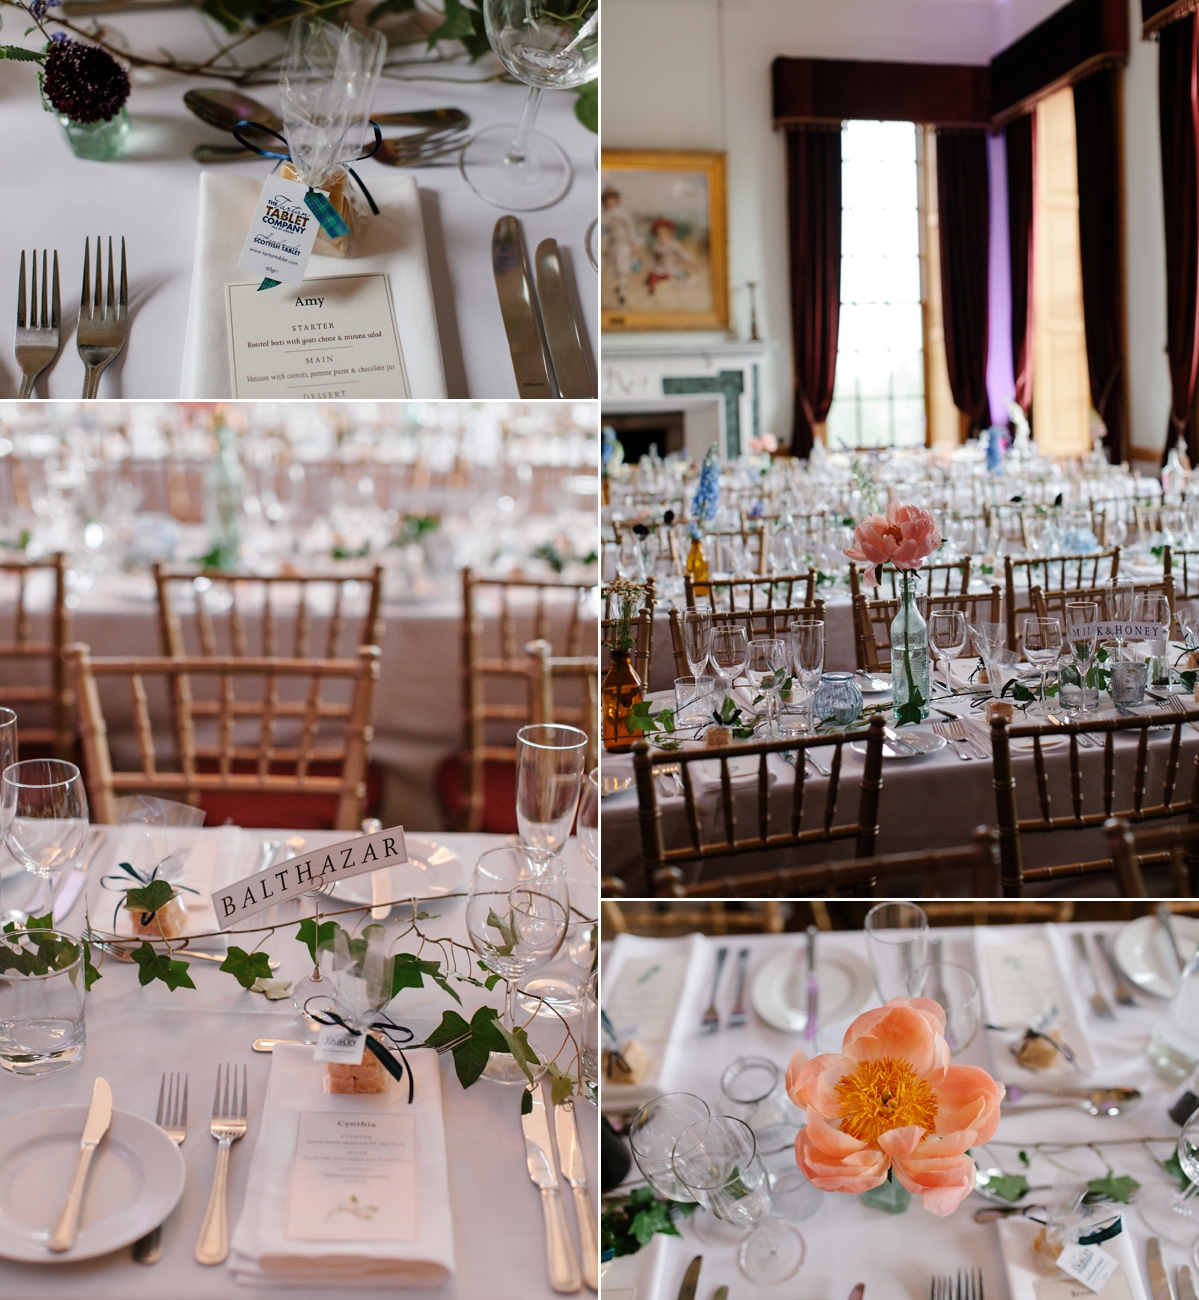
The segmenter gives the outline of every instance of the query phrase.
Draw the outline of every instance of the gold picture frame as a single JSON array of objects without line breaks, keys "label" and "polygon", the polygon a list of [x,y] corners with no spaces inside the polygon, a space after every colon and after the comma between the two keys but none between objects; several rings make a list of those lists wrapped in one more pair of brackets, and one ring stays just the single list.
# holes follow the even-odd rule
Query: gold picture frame
[{"label": "gold picture frame", "polygon": [[601,167],[601,328],[612,331],[728,330],[729,310],[726,204],[726,154],[714,151],[603,149]]}]

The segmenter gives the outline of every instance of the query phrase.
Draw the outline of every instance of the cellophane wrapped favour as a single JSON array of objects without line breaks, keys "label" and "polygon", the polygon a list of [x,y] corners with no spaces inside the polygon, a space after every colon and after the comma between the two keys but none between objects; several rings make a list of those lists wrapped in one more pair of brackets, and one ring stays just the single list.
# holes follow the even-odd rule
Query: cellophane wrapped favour
[{"label": "cellophane wrapped favour", "polygon": [[339,26],[319,18],[298,18],[292,24],[280,78],[282,117],[291,161],[282,163],[278,175],[323,191],[349,230],[335,239],[321,229],[312,252],[336,257],[352,257],[369,214],[368,204],[348,172],[347,165],[362,155],[372,136],[368,121],[386,50],[386,41],[380,33]]}]

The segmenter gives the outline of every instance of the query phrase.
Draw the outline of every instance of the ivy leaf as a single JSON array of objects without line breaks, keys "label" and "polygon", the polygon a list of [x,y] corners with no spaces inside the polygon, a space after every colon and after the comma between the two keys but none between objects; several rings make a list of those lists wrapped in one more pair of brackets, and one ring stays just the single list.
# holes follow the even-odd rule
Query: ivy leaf
[{"label": "ivy leaf", "polygon": [[522,1117],[532,1113],[533,1107],[533,1101],[531,1088],[522,1089],[521,1100],[521,1112]]},{"label": "ivy leaf", "polygon": [[[27,930],[47,929],[51,929],[53,925],[52,912],[40,917],[29,917],[23,928]],[[8,928],[6,925],[6,932]]]},{"label": "ivy leaf", "polygon": [[471,1037],[452,1048],[457,1077],[464,1088],[468,1088],[477,1080],[488,1063],[490,1052],[507,1052],[507,1045],[495,1022],[498,1014],[495,1008],[480,1006],[469,1023],[457,1012],[450,1010],[444,1012],[441,1024],[425,1040],[427,1045],[436,1048],[469,1032]]},{"label": "ivy leaf", "polygon": [[1104,1177],[1090,1180],[1087,1185],[1087,1191],[1084,1200],[1090,1202],[1097,1200],[1108,1200],[1126,1204],[1130,1202],[1134,1192],[1139,1189],[1140,1184],[1130,1176],[1117,1176],[1110,1173]]},{"label": "ivy leaf", "polygon": [[527,1034],[524,1028],[517,1026],[510,1031],[497,1020],[496,1027],[506,1043],[509,1051],[532,1085],[536,1082],[529,1065],[541,1065],[538,1056],[528,1043]]},{"label": "ivy leaf", "polygon": [[85,992],[90,990],[94,983],[102,977],[98,969],[92,964],[90,946],[86,940],[82,940],[84,956],[84,970]]},{"label": "ivy leaf", "polygon": [[125,906],[127,910],[148,914],[155,913],[176,896],[177,892],[169,882],[158,878],[143,888],[131,888],[125,891]]},{"label": "ivy leaf", "polygon": [[483,986],[490,992],[503,977],[501,975],[493,973],[486,978],[483,982]]},{"label": "ivy leaf", "polygon": [[268,954],[261,951],[248,952],[236,946],[230,946],[226,959],[218,969],[233,974],[238,983],[245,989],[250,989],[257,980],[270,980],[271,974]]},{"label": "ivy leaf", "polygon": [[507,922],[500,918],[493,909],[489,909],[486,922],[487,926],[498,930],[503,940],[503,946],[496,945],[494,949],[497,955],[509,956],[514,950],[518,940],[515,935],[511,911]]},{"label": "ivy leaf", "polygon": [[585,128],[594,133],[598,133],[598,78],[586,83],[576,91],[577,98],[574,111],[577,119]]},{"label": "ivy leaf", "polygon": [[1018,1153],[1018,1157],[1021,1163],[1026,1167],[1030,1167],[1030,1160],[1026,1151],[1020,1150]]},{"label": "ivy leaf", "polygon": [[424,987],[424,980],[426,976],[431,979],[460,1004],[462,1000],[448,982],[438,960],[420,960],[412,953],[400,953],[393,958],[392,997],[396,996],[401,989],[409,987],[418,988]]},{"label": "ivy leaf", "polygon": [[130,954],[139,967],[139,983],[144,986],[156,980],[161,980],[172,992],[180,987],[196,988],[188,972],[189,967],[187,963],[172,959],[166,954],[158,954],[149,942],[144,942]]},{"label": "ivy leaf", "polygon": [[1190,1177],[1182,1170],[1176,1148],[1162,1164],[1163,1170],[1177,1180],[1181,1190],[1185,1191],[1190,1185]]},{"label": "ivy leaf", "polygon": [[1030,1185],[1026,1177],[1022,1175],[1000,1175],[987,1178],[987,1190],[1002,1199],[1011,1202],[1016,1202],[1030,1190]]},{"label": "ivy leaf", "polygon": [[315,965],[317,961],[317,950],[331,948],[338,925],[335,921],[323,922],[318,928],[315,918],[306,918],[300,922],[295,938],[307,946],[312,961]]},{"label": "ivy leaf", "polygon": [[574,1096],[574,1080],[572,1076],[564,1072],[555,1064],[551,1062],[545,1067],[551,1081],[551,1101],[553,1105],[560,1105]]},{"label": "ivy leaf", "polygon": [[445,0],[445,21],[428,36],[428,48],[432,49],[439,40],[451,39],[463,40],[475,34],[469,11],[462,5],[461,0]]},{"label": "ivy leaf", "polygon": [[636,1188],[624,1201],[604,1207],[601,1219],[602,1249],[611,1249],[615,1257],[636,1253],[657,1233],[680,1236],[673,1222],[673,1213],[687,1213],[695,1204],[685,1205],[675,1202],[657,1200],[651,1188]]}]

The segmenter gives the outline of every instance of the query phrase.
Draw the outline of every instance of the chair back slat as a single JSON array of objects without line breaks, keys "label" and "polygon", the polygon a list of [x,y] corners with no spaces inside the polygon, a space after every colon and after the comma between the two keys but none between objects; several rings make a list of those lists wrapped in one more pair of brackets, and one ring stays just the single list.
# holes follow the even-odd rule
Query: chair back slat
[{"label": "chair back slat", "polygon": [[130,678],[130,689],[134,712],[136,733],[143,774],[148,778],[153,778],[156,771],[156,763],[153,734],[144,682],[141,674],[133,673]]},{"label": "chair back slat", "polygon": [[1049,821],[1051,817],[1047,772],[1045,766],[1041,737],[1039,735],[1034,737],[1034,761],[1038,796],[1044,821]]},{"label": "chair back slat", "polygon": [[[942,561],[924,565],[917,571],[923,588],[922,594],[929,597],[968,593],[972,563],[970,556],[958,561]],[[877,571],[880,582],[870,589],[867,598],[871,600],[889,599],[896,600],[900,598],[899,575],[908,571],[898,569],[892,565],[881,565]],[[850,595],[868,594],[861,576],[864,570],[855,562],[850,562]],[[884,585],[889,587],[889,596],[883,596]]]},{"label": "chair back slat", "polygon": [[731,849],[735,849],[736,843],[736,819],[732,788],[727,756],[722,755],[720,759],[721,800],[723,823],[725,830],[725,843]]},{"label": "chair back slat", "polygon": [[[266,657],[277,657],[278,651],[272,586],[268,585],[264,591],[263,622],[263,652]],[[331,655],[326,657],[335,657]]]},{"label": "chair back slat", "polygon": [[769,832],[769,774],[767,756],[762,753],[759,757],[758,770],[758,811],[759,839],[764,843],[768,840]]},{"label": "chair back slat", "polygon": [[689,608],[706,608],[713,612],[741,612],[773,607],[788,608],[798,605],[811,605],[815,598],[816,573],[810,572],[801,574],[779,574],[757,577],[710,578],[698,582],[689,574],[684,577],[685,604]]},{"label": "chair back slat", "polygon": [[[22,746],[49,746],[56,758],[73,758],[75,739],[73,691],[63,652],[70,639],[71,614],[67,605],[66,558],[60,553],[35,560],[0,558],[0,578],[6,579],[2,604],[12,610],[12,640],[0,642],[0,659],[20,666],[20,672],[11,674],[11,685],[0,685],[0,705],[12,706],[21,714],[20,737]],[[32,601],[36,601],[39,575],[53,580],[53,603],[47,612],[48,636],[36,639]]]},{"label": "chair back slat", "polygon": [[827,779],[825,804],[823,824],[825,833],[829,834],[834,823],[839,792],[843,747],[838,745],[833,751],[830,768],[830,775]]},{"label": "chair back slat", "polygon": [[1075,819],[1081,821],[1083,814],[1083,801],[1081,771],[1081,766],[1079,758],[1079,747],[1076,733],[1069,736],[1070,752],[1069,756],[1072,805]]}]

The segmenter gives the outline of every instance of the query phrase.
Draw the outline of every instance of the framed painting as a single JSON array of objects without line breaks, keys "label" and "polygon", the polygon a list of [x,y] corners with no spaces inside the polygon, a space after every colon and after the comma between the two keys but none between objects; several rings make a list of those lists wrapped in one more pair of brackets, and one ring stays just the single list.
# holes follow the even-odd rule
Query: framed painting
[{"label": "framed painting", "polygon": [[726,155],[721,152],[603,149],[601,173],[601,291],[602,329],[618,331],[657,330],[720,330],[729,328],[726,208]]}]

